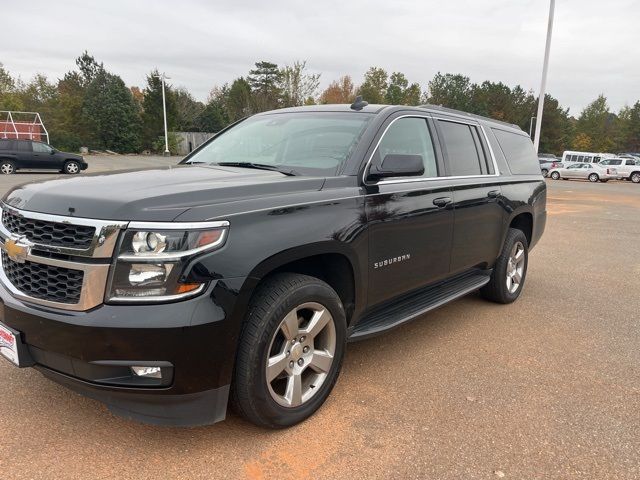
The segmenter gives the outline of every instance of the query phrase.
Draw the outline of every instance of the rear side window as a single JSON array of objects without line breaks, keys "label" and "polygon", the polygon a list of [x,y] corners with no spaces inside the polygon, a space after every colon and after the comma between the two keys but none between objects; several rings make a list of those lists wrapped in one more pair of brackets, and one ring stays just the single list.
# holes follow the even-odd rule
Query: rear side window
[{"label": "rear side window", "polygon": [[432,141],[427,124],[426,119],[417,117],[407,117],[398,119],[392,123],[382,139],[377,150],[380,163],[386,155],[395,154],[420,155],[423,160],[425,171],[423,177],[437,177],[438,173],[436,163],[436,159]]},{"label": "rear side window", "polygon": [[497,129],[492,129],[508,162],[510,169],[513,174],[539,174],[540,170],[535,160],[537,157],[532,143],[530,137]]},{"label": "rear side window", "polygon": [[31,143],[29,142],[23,141],[19,141],[15,143],[17,144],[16,149],[17,151],[26,152],[31,152]]},{"label": "rear side window", "polygon": [[0,150],[10,150],[12,141],[11,140],[1,139],[0,140]]},{"label": "rear side window", "polygon": [[626,160],[626,165],[635,165],[637,164],[636,161],[632,160]]},{"label": "rear side window", "polygon": [[477,127],[472,125],[458,123],[442,120],[438,120],[438,122],[447,153],[450,175],[455,176],[469,176],[487,174],[489,173],[485,155],[480,140]]}]

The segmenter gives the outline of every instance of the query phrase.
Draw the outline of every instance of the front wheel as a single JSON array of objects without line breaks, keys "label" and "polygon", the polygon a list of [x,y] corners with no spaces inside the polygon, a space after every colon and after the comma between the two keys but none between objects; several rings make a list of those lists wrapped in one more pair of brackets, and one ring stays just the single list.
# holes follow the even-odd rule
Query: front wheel
[{"label": "front wheel", "polygon": [[559,172],[552,172],[551,174],[551,178],[555,180],[556,180],[560,179],[560,175]]},{"label": "front wheel", "polygon": [[507,233],[503,249],[494,266],[490,281],[481,290],[481,294],[484,298],[495,302],[504,304],[511,303],[517,299],[522,291],[526,276],[528,264],[528,242],[526,236],[521,230],[510,228]]},{"label": "front wheel", "polygon": [[630,178],[631,182],[632,182],[636,184],[640,183],[640,172],[635,172],[631,174]]},{"label": "front wheel", "polygon": [[269,278],[260,286],[251,301],[238,348],[232,391],[232,405],[244,417],[257,425],[272,428],[284,428],[300,422],[312,415],[325,402],[339,375],[346,343],[346,319],[340,298],[328,284],[316,278],[300,274],[284,273]]},{"label": "front wheel", "polygon": [[588,180],[593,183],[595,183],[599,181],[599,176],[595,173],[593,173],[588,176]]},{"label": "front wheel", "polygon": [[4,160],[0,164],[0,172],[5,175],[7,175],[15,173],[15,167],[13,163],[13,162]]},{"label": "front wheel", "polygon": [[542,169],[541,172],[543,176],[543,177],[547,177],[548,175],[548,170],[546,169]]},{"label": "front wheel", "polygon": [[80,171],[80,167],[78,163],[74,161],[70,161],[65,163],[64,168],[64,172],[67,174],[78,174]]}]

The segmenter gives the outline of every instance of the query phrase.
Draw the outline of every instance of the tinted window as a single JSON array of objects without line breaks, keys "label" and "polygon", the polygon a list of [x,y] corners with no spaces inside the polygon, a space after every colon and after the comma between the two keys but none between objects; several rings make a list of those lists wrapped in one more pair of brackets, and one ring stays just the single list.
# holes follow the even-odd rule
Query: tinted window
[{"label": "tinted window", "polygon": [[377,153],[379,157],[377,161],[381,162],[387,154],[395,154],[420,155],[423,160],[425,170],[424,177],[434,177],[438,176],[436,161],[432,140],[425,118],[400,118],[391,124],[381,141],[379,145]]},{"label": "tinted window", "polygon": [[622,160],[609,160],[608,163],[610,165],[622,165]]},{"label": "tinted window", "polygon": [[535,163],[536,154],[532,143],[529,137],[525,135],[521,135],[503,130],[492,129],[509,164],[512,174],[540,174],[539,169]]},{"label": "tinted window", "polygon": [[[465,124],[439,120],[439,125],[446,148],[449,165],[450,175],[456,176],[480,175],[486,172],[486,165],[484,155],[479,144],[479,140],[476,127]],[[481,163],[485,163],[484,167]]]},{"label": "tinted window", "polygon": [[7,150],[11,149],[11,140],[1,139],[0,140],[0,150]]},{"label": "tinted window", "polygon": [[37,153],[49,153],[51,152],[51,148],[44,144],[37,142],[32,142],[33,151]]},{"label": "tinted window", "polygon": [[30,142],[22,141],[18,141],[20,142],[15,142],[17,143],[17,147],[16,150],[24,152],[30,152],[31,150],[31,144]]},{"label": "tinted window", "polygon": [[628,165],[636,165],[636,162],[633,160],[626,160],[625,164]]}]

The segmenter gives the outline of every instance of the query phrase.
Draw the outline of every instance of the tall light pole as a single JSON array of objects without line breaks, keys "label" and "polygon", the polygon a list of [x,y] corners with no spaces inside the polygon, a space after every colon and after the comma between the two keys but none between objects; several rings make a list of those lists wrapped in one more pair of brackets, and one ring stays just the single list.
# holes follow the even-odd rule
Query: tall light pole
[{"label": "tall light pole", "polygon": [[170,152],[168,146],[168,140],[167,119],[166,106],[165,83],[165,79],[170,79],[170,77],[167,77],[164,71],[161,75],[156,75],[156,77],[161,79],[162,85],[162,93],[163,109],[164,125],[165,147],[164,156],[169,156]]},{"label": "tall light pole", "polygon": [[534,116],[533,115],[530,119],[530,125],[529,134],[530,138],[532,136],[533,128],[533,120],[537,118]]},{"label": "tall light pole", "polygon": [[538,152],[540,138],[542,118],[544,103],[547,77],[549,56],[553,26],[555,2],[555,0],[550,0],[550,5],[549,12],[547,33],[545,51],[543,67],[541,85],[537,112],[534,145],[536,152]]}]

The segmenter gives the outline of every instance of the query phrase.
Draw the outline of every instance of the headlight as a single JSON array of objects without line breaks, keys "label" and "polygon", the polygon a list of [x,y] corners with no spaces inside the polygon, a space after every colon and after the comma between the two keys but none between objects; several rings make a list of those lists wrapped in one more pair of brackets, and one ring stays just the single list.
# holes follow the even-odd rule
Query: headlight
[{"label": "headlight", "polygon": [[111,274],[108,301],[167,301],[195,295],[201,292],[206,284],[202,282],[188,282],[183,277],[185,263],[195,255],[221,248],[226,240],[229,224],[225,221],[220,222],[185,223],[152,223],[132,222],[124,233],[119,244],[117,259]]}]

